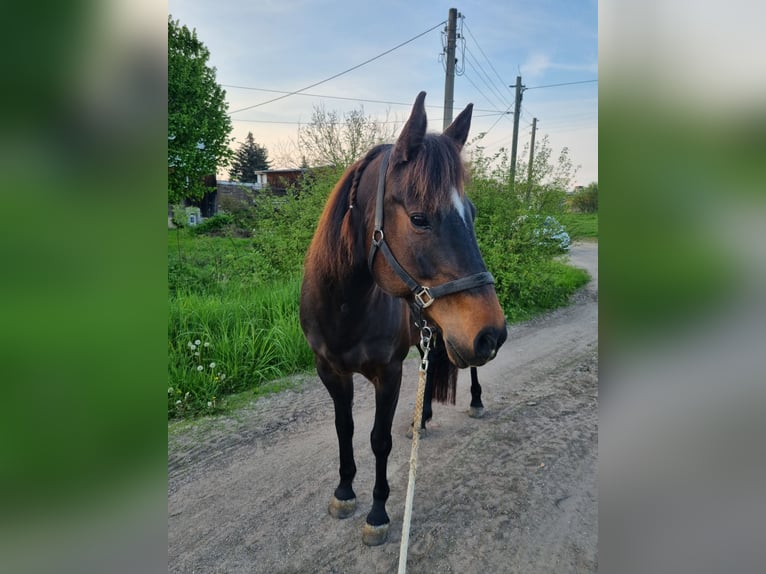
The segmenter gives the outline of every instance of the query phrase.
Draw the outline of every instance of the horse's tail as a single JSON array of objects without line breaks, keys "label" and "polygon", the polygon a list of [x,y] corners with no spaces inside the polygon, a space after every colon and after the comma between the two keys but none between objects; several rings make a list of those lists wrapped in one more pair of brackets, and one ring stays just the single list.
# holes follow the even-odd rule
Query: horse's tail
[{"label": "horse's tail", "polygon": [[449,360],[444,341],[439,337],[434,346],[429,353],[429,371],[431,375],[433,383],[433,398],[440,403],[449,403],[454,405],[456,401],[456,389],[458,374],[458,368]]}]

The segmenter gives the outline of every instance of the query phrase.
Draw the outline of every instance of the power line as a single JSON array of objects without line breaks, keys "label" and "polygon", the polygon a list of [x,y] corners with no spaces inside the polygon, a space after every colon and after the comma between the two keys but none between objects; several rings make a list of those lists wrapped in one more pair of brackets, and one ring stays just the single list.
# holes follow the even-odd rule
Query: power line
[{"label": "power line", "polygon": [[479,76],[482,81],[492,92],[494,96],[498,97],[501,103],[501,107],[509,104],[502,93],[497,89],[496,85],[483,68],[469,48],[466,48],[467,52],[471,59],[466,60],[479,74]]},{"label": "power line", "polygon": [[[325,99],[333,99],[360,102],[381,104],[403,106],[408,108],[412,106],[412,102],[400,102],[350,97],[338,96],[303,92],[299,93],[283,90],[270,89],[247,86],[224,84],[220,85],[225,88],[239,89],[281,94],[320,98]],[[493,112],[497,113],[497,109],[486,109],[474,108],[474,111],[481,112]],[[426,105],[425,108],[443,109],[442,105]]]},{"label": "power line", "polygon": [[299,93],[327,82],[359,68],[390,53],[403,46],[423,36],[437,28],[443,25],[447,21],[443,21],[438,24],[419,34],[361,63],[329,77],[325,79],[300,89],[263,102],[242,108],[229,112],[229,115],[262,106],[288,97]]},{"label": "power line", "polygon": [[503,86],[508,90],[510,95],[513,97],[515,96],[508,86],[508,82],[504,81],[493,65],[480,45],[472,33],[470,29],[466,23],[464,23],[465,28],[468,33],[478,49],[484,57],[490,67],[495,74],[499,81],[501,86]]},{"label": "power line", "polygon": [[547,88],[554,87],[573,85],[580,84],[593,83],[598,82],[598,79],[594,79],[592,80],[588,80],[562,83],[539,86],[529,87],[523,88],[526,90]]},{"label": "power line", "polygon": [[[235,118],[231,121],[238,123],[261,123],[270,124],[293,125],[307,125],[311,122],[291,121],[270,120],[248,119],[237,119]],[[473,118],[477,119],[480,118],[493,117],[497,115],[501,115],[505,112],[494,111],[491,113],[474,115]],[[399,123],[404,124],[404,120],[389,120],[385,121],[375,120],[379,124],[395,124]],[[340,120],[335,122],[327,122],[331,125],[343,124],[346,120]],[[429,121],[437,123],[441,121],[444,118],[429,118]]]},{"label": "power line", "polygon": [[[464,76],[479,93],[480,94],[485,98],[489,104],[495,106],[495,108],[499,107],[476,85],[469,75],[468,75],[464,73]],[[498,109],[494,110],[499,112],[499,110]]]},{"label": "power line", "polygon": [[489,129],[484,132],[484,136],[488,135],[491,130],[497,125],[502,118],[507,116],[513,106],[513,104],[511,104],[502,115],[499,116]]}]

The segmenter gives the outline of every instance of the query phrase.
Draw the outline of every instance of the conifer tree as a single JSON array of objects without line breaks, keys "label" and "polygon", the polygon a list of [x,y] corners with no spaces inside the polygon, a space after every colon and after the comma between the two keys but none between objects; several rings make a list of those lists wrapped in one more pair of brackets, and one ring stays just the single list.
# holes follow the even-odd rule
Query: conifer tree
[{"label": "conifer tree", "polygon": [[248,132],[245,142],[241,143],[239,149],[235,152],[229,172],[229,175],[232,180],[242,182],[256,182],[256,177],[255,172],[269,169],[270,165],[266,148],[257,144],[254,140],[252,132]]}]

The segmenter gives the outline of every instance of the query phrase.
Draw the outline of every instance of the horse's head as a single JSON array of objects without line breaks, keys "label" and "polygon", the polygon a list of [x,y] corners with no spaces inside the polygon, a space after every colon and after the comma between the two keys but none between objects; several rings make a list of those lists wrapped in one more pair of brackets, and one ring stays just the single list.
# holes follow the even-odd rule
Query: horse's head
[{"label": "horse's head", "polygon": [[[420,92],[411,114],[389,156],[382,159],[384,179],[382,225],[367,242],[373,274],[377,283],[386,291],[397,296],[418,300],[424,317],[442,332],[450,360],[460,368],[482,365],[493,358],[507,336],[505,318],[477,244],[473,223],[476,209],[464,193],[464,169],[459,153],[467,139],[471,121],[472,103],[467,106],[441,135],[426,134],[425,92]],[[375,243],[386,243],[383,247],[370,245]],[[384,251],[383,256],[375,251]]]}]

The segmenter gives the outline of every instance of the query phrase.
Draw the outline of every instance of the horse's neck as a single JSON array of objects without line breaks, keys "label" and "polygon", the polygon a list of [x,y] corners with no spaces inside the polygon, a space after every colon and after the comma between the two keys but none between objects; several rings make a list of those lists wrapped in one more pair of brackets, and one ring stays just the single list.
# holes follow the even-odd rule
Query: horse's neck
[{"label": "horse's neck", "polygon": [[324,295],[327,299],[334,300],[341,304],[357,306],[362,306],[368,302],[373,294],[378,289],[365,264],[360,264],[348,269],[342,276],[332,278],[326,277],[320,278],[320,288],[324,291]]}]

